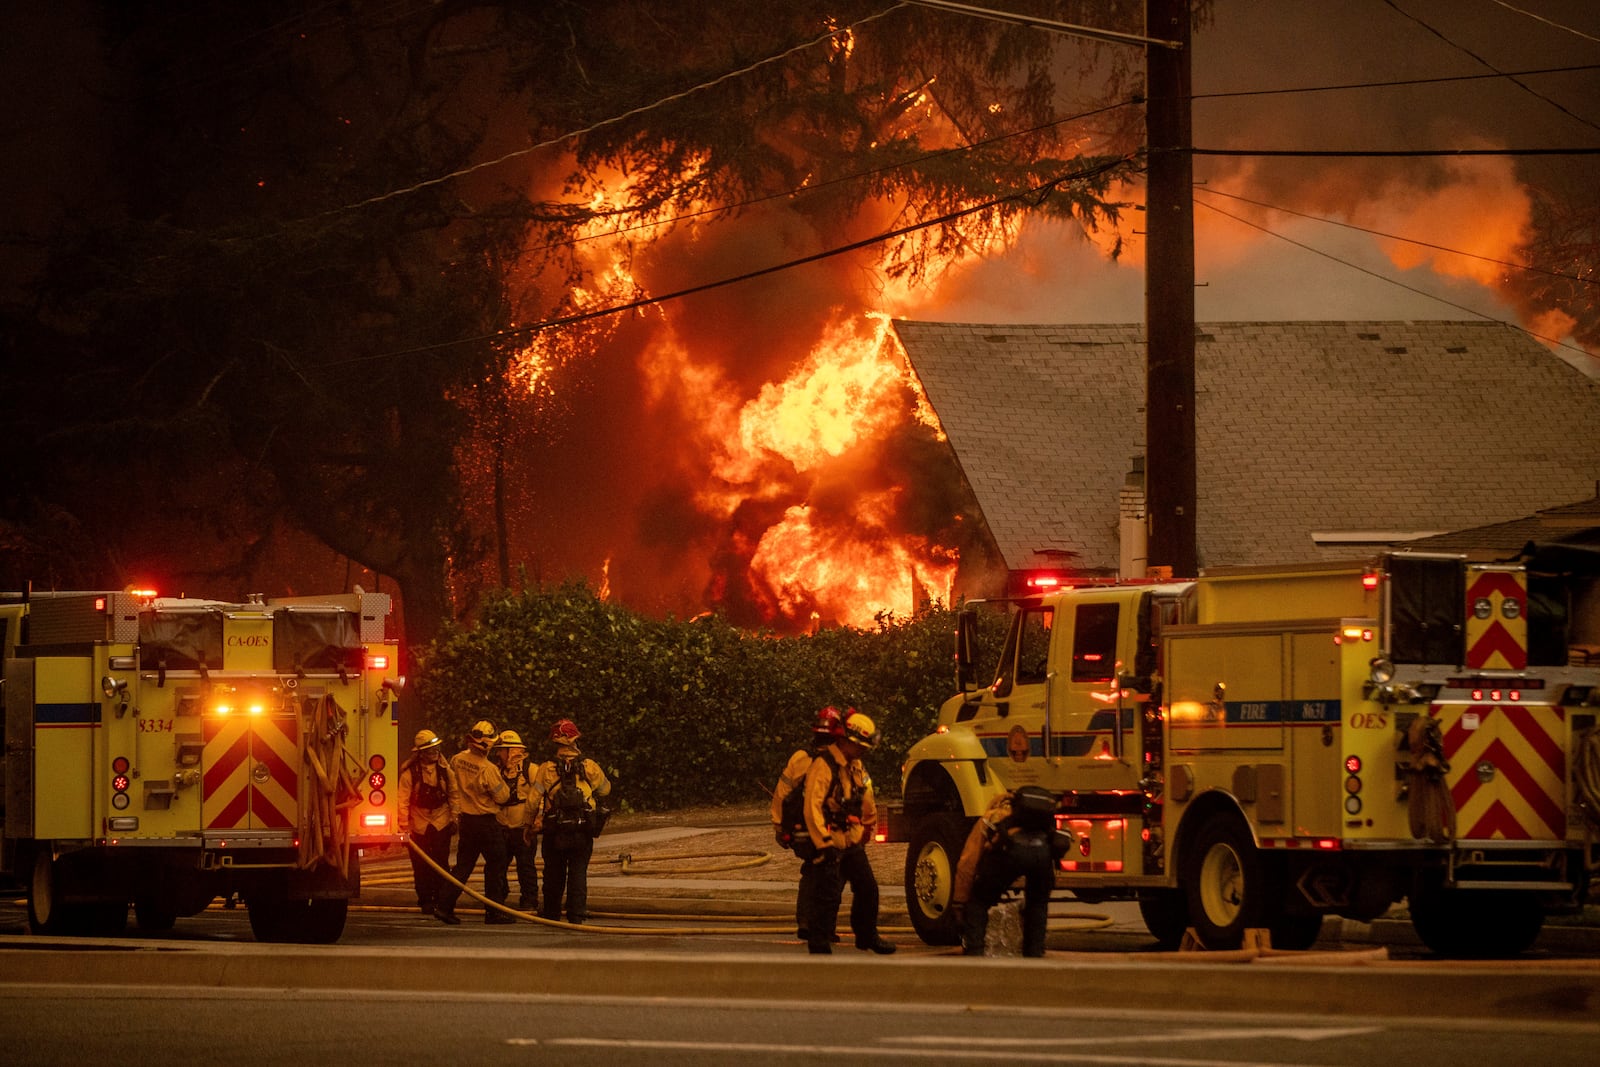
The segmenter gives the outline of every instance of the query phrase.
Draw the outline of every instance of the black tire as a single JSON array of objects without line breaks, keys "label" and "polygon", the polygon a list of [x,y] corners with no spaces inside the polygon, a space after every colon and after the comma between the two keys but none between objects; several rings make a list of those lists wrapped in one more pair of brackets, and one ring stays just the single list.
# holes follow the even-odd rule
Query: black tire
[{"label": "black tire", "polygon": [[258,941],[275,943],[330,944],[339,941],[347,919],[348,903],[347,899],[287,899],[270,895],[256,894],[248,899],[248,910],[252,933]]},{"label": "black tire", "polygon": [[247,896],[246,901],[250,927],[256,942],[277,943],[286,941],[287,917],[289,902],[285,899],[269,893],[253,892]]},{"label": "black tire", "polygon": [[1426,946],[1440,956],[1460,958],[1504,958],[1519,955],[1532,947],[1541,932],[1545,917],[1543,909],[1531,892],[1464,891],[1441,888],[1429,888],[1413,894],[1409,902],[1413,928]]},{"label": "black tire", "polygon": [[903,881],[907,907],[913,926],[921,940],[928,945],[943,946],[960,944],[960,925],[951,901],[957,864],[973,820],[957,813],[940,812],[921,817],[914,826],[908,842]]},{"label": "black tire", "polygon": [[1242,943],[1245,929],[1266,927],[1269,913],[1267,881],[1259,853],[1247,828],[1233,815],[1221,814],[1210,817],[1184,849],[1184,883],[1191,925],[1203,948],[1214,950],[1237,949]]},{"label": "black tire", "polygon": [[1147,928],[1161,950],[1170,950],[1178,948],[1188,924],[1187,900],[1182,889],[1164,889],[1151,891],[1139,899],[1140,913]]},{"label": "black tire", "polygon": [[41,847],[33,853],[27,888],[27,912],[29,928],[35,934],[59,936],[68,933],[75,924],[71,921],[70,910],[61,900],[57,866],[48,847]]},{"label": "black tire", "polygon": [[1307,914],[1288,914],[1280,913],[1272,918],[1268,925],[1272,948],[1298,951],[1310,949],[1319,938],[1323,922],[1323,915],[1319,913]]},{"label": "black tire", "polygon": [[135,924],[140,931],[151,933],[164,933],[173,929],[177,916],[176,910],[168,903],[144,899],[137,899],[134,905]]}]

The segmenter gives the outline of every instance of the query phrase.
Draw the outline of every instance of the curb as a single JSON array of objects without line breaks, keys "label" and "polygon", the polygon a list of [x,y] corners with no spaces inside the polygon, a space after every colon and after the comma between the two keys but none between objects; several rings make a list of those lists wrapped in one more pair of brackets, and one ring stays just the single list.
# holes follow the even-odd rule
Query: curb
[{"label": "curb", "polygon": [[[1148,1003],[1189,1012],[1260,1010],[1291,1014],[1416,1018],[1419,989],[1426,989],[1427,1010],[1453,1018],[1515,1018],[1591,1024],[1600,1005],[1600,965],[1578,968],[1497,966],[1458,971],[1364,959],[1319,966],[1273,957],[1270,965],[1205,961],[1098,962],[1080,952],[1043,960],[874,957],[840,953],[825,958],[726,954],[686,957],[681,954],[522,949],[498,951],[490,969],[481,950],[433,950],[428,954],[431,980],[455,993],[488,994],[514,989],[535,995],[792,1002],[797,989],[827,989],[832,1001],[1064,1009],[1096,1003]],[[408,949],[308,950],[231,945],[224,948],[166,942],[114,950],[88,949],[72,952],[19,948],[4,953],[12,974],[27,974],[27,986],[117,984],[235,989],[324,990],[406,990],[415,953]]]}]

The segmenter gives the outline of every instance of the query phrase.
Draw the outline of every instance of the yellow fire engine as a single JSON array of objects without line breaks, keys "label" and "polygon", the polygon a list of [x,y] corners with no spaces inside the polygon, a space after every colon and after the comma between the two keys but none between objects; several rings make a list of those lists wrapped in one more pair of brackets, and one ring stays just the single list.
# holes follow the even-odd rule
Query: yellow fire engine
[{"label": "yellow fire engine", "polygon": [[116,933],[124,929],[131,904],[140,929],[162,931],[221,897],[241,896],[257,940],[329,943],[341,937],[349,899],[359,894],[361,848],[399,842],[396,795],[398,667],[396,642],[385,637],[389,595],[360,593],[233,602],[159,597],[137,592],[0,593],[0,643],[4,650],[4,836],[0,840],[0,867],[25,884],[30,928],[41,933]]},{"label": "yellow fire engine", "polygon": [[1327,914],[1370,921],[1404,898],[1420,939],[1439,954],[1515,954],[1533,944],[1548,913],[1582,907],[1600,857],[1600,549],[1534,545],[1516,563],[1477,564],[1460,557],[1394,552],[1368,562],[1212,571],[1193,581],[1086,585],[1008,602],[1009,626],[994,674],[976,675],[978,605],[963,613],[957,635],[958,694],[942,707],[936,732],[913,747],[904,768],[903,806],[909,841],[904,882],[913,924],[929,944],[953,944],[959,937],[949,900],[955,861],[972,820],[999,791],[1035,783],[1059,794],[1058,821],[1078,843],[1060,863],[1056,884],[1084,902],[1137,899],[1149,930],[1163,946],[1176,946],[1188,929],[1207,948],[1237,947],[1248,929],[1267,929],[1276,947],[1309,947]]}]

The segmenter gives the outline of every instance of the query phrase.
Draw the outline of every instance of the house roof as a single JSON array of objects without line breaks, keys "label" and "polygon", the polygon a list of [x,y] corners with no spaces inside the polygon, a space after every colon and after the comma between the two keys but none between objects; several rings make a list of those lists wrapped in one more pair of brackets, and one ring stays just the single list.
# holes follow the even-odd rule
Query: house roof
[{"label": "house roof", "polygon": [[[1385,542],[1515,520],[1595,495],[1600,461],[1600,383],[1583,375],[1518,329],[1487,322],[1315,322],[1206,323],[1196,327],[1197,537],[1201,566],[1285,563],[1346,556],[1363,537]],[[1114,571],[1118,564],[1118,499],[1135,457],[1144,453],[1145,346],[1143,325],[981,325],[899,321],[895,330],[977,500],[1001,556],[1010,570],[1066,560],[1083,570]]]}]

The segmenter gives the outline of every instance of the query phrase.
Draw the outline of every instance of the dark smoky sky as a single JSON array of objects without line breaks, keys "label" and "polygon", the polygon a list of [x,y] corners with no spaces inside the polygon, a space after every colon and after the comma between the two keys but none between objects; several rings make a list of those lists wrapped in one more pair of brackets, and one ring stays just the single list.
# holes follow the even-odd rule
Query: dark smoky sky
[{"label": "dark smoky sky", "polygon": [[[1600,146],[1600,75],[1593,71],[1522,78],[1552,104],[1503,79],[1331,92],[1216,97],[1211,94],[1444,77],[1600,63],[1600,6],[1587,0],[1520,0],[1514,6],[1550,22],[1488,0],[1217,0],[1214,19],[1193,41],[1194,141],[1199,147],[1247,149],[1378,150]],[[1198,199],[1320,250],[1449,301],[1445,303],[1300,249],[1197,205],[1196,218],[1197,316],[1206,321],[1301,319],[1472,318],[1463,308],[1524,325],[1545,309],[1519,306],[1506,289],[1459,276],[1469,263],[1397,267],[1374,236],[1257,209],[1205,191],[1211,189],[1479,255],[1516,259],[1513,248],[1475,245],[1473,208],[1499,215],[1517,211],[1529,187],[1545,190],[1584,205],[1600,185],[1600,159],[1591,155],[1559,158],[1269,160],[1202,156],[1194,162]],[[1138,321],[1143,315],[1142,246],[1125,224],[1129,254],[1117,265],[1061,227],[1036,227],[1010,259],[986,264],[947,298],[934,317],[956,321]]]}]

